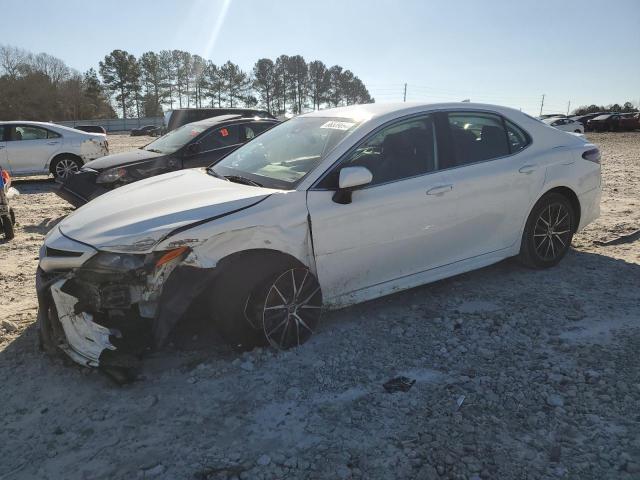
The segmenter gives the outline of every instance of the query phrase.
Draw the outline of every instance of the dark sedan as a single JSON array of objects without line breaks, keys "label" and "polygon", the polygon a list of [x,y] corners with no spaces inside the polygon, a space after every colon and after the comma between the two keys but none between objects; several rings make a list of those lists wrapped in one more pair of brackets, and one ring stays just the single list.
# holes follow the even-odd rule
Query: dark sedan
[{"label": "dark sedan", "polygon": [[130,133],[131,136],[146,136],[144,135],[152,136],[156,136],[160,134],[162,128],[152,125],[147,125],[136,129],[132,129]]},{"label": "dark sedan", "polygon": [[591,119],[587,123],[589,130],[598,132],[611,131],[618,131],[620,128],[620,114],[604,114]]},{"label": "dark sedan", "polygon": [[215,163],[232,151],[279,122],[273,119],[259,118],[244,118],[239,115],[226,115],[188,124],[170,132],[147,145],[139,149],[103,157],[85,164],[79,172],[68,177],[56,191],[58,195],[77,207],[117,187],[150,177],[176,170],[208,166]]}]

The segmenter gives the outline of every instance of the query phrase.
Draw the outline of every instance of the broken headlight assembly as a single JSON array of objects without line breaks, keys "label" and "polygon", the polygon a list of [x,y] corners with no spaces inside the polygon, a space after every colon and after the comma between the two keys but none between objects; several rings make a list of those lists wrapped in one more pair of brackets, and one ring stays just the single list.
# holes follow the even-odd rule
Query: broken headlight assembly
[{"label": "broken headlight assembly", "polygon": [[117,273],[134,272],[140,270],[150,270],[158,268],[175,260],[180,260],[184,259],[190,250],[187,246],[182,246],[175,249],[155,252],[148,254],[135,254],[108,252],[100,252],[85,263],[82,267],[93,271],[108,273]]},{"label": "broken headlight assembly", "polygon": [[111,168],[100,173],[96,179],[96,183],[101,184],[125,184],[146,178],[175,170],[179,162],[175,158],[167,157],[161,157],[157,159],[153,159],[125,166]]},{"label": "broken headlight assembly", "polygon": [[126,254],[107,252],[99,252],[99,253],[87,261],[83,267],[91,270],[109,272],[127,272],[139,269],[143,267],[147,258],[147,255]]}]

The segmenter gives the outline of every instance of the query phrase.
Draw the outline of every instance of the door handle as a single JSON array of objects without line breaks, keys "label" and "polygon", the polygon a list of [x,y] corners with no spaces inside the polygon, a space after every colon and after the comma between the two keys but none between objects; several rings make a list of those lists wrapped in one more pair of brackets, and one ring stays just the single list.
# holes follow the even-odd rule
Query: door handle
[{"label": "door handle", "polygon": [[51,141],[46,143],[49,145],[55,145],[60,143],[57,141]]},{"label": "door handle", "polygon": [[535,165],[523,165],[519,170],[520,173],[526,174],[530,174],[534,172],[537,168]]},{"label": "door handle", "polygon": [[442,185],[434,187],[430,189],[425,193],[428,195],[433,195],[440,196],[452,190],[453,189],[453,185],[449,184],[450,185]]}]

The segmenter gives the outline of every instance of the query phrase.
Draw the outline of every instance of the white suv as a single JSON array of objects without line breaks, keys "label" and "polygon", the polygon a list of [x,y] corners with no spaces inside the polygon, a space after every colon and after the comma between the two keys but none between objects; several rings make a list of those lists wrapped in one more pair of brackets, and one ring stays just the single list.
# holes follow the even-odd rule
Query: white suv
[{"label": "white suv", "polygon": [[70,174],[76,172],[84,163],[108,154],[108,143],[104,135],[89,133],[58,125],[43,122],[21,121],[0,122],[0,167],[9,171],[12,176],[45,175],[52,174],[57,178],[64,178]]}]

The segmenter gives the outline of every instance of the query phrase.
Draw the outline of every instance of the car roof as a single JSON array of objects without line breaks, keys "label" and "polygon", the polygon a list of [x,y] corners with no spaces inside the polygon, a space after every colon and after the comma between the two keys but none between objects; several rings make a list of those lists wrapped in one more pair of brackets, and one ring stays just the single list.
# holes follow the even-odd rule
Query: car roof
[{"label": "car roof", "polygon": [[0,121],[0,125],[14,124],[29,125],[52,129],[56,130],[60,130],[75,134],[88,136],[92,136],[101,135],[94,133],[86,132],[73,128],[51,122],[25,121],[26,120],[15,120],[11,121]]},{"label": "car roof", "polygon": [[270,123],[278,123],[277,120],[271,118],[253,117],[248,117],[241,115],[236,114],[234,115],[223,115],[192,122],[185,125],[196,125],[207,128],[216,125],[224,123],[235,122],[239,120],[244,121],[254,121]]},{"label": "car roof", "polygon": [[519,110],[497,105],[468,102],[456,102],[438,103],[416,102],[396,102],[392,103],[376,103],[355,105],[328,109],[311,112],[301,115],[297,118],[306,117],[331,117],[348,118],[360,120],[369,120],[394,114],[394,116],[400,116],[427,109],[440,110],[450,110],[448,109],[462,110],[466,109],[473,110],[489,110],[498,113],[503,113],[508,114],[516,112],[521,113]]}]

